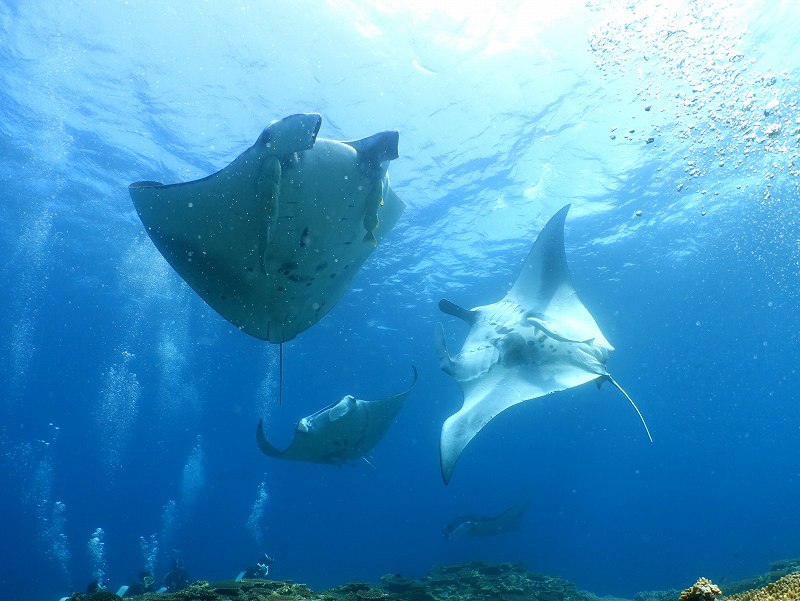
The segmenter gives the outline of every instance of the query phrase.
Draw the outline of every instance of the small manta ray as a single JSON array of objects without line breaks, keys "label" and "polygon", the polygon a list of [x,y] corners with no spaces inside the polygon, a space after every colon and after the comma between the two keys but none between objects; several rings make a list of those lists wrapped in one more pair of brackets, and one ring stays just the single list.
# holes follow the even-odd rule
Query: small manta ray
[{"label": "small manta ray", "polygon": [[293,442],[281,452],[267,440],[263,428],[263,420],[259,421],[256,434],[258,445],[262,452],[268,456],[290,460],[327,464],[343,464],[363,457],[373,449],[386,433],[417,380],[417,369],[413,367],[413,382],[405,392],[385,398],[371,401],[357,399],[349,394],[337,402],[309,416],[303,418],[297,423]]},{"label": "small manta ray", "polygon": [[466,515],[455,518],[447,523],[442,532],[445,537],[449,539],[465,536],[491,536],[517,529],[524,514],[530,505],[531,497],[527,496],[517,503],[495,516]]},{"label": "small manta ray", "polygon": [[296,114],[273,122],[264,129],[255,143],[223,170],[196,181],[166,185],[152,181],[140,181],[129,185],[130,196],[151,240],[176,272],[219,314],[245,333],[273,343],[287,342],[322,318],[347,290],[354,276],[385,233],[395,225],[405,205],[390,187],[387,174],[388,162],[398,157],[398,131],[385,131],[357,141],[342,142],[316,138],[323,118],[318,114]]},{"label": "small manta ray", "polygon": [[638,414],[652,443],[652,438],[642,415],[631,398],[609,374],[605,366],[613,349],[577,295],[569,274],[564,246],[564,221],[571,205],[567,205],[552,217],[538,236],[517,280],[503,299],[493,304],[467,310],[443,299],[438,306],[444,312],[462,319],[471,326],[460,353],[452,358],[446,349],[443,327],[439,323],[436,333],[436,344],[441,369],[452,376],[462,387],[464,398],[461,409],[445,421],[441,432],[440,447],[441,472],[445,485],[449,482],[458,458],[475,435],[499,413],[521,402],[538,398],[595,380],[600,384],[608,380],[627,398]]}]

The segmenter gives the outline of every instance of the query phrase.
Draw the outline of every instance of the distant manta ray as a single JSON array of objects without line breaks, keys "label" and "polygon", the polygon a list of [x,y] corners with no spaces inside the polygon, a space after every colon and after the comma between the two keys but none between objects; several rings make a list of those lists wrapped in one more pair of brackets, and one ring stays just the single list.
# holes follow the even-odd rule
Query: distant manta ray
[{"label": "distant manta ray", "polygon": [[538,236],[515,283],[503,299],[493,304],[467,310],[447,300],[439,301],[440,310],[466,321],[471,327],[460,353],[453,358],[447,351],[441,322],[436,329],[436,345],[441,368],[460,384],[464,396],[462,408],[444,422],[440,440],[440,460],[443,479],[446,485],[462,452],[475,435],[499,413],[521,402],[538,398],[594,380],[611,382],[629,401],[636,411],[651,442],[652,438],[642,415],[631,398],[609,374],[605,366],[613,349],[577,295],[569,274],[564,246],[564,221],[571,205],[567,205],[552,217]]},{"label": "distant manta ray", "polygon": [[466,536],[492,536],[517,529],[531,502],[531,497],[528,495],[496,516],[469,515],[461,516],[449,521],[442,530],[443,535],[449,539]]}]

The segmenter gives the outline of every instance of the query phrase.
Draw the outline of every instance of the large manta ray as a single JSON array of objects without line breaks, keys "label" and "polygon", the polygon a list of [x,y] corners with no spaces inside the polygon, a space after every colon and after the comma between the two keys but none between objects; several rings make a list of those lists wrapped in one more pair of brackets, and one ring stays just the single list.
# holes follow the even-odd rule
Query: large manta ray
[{"label": "large manta ray", "polygon": [[280,451],[267,440],[263,428],[263,420],[259,421],[256,434],[259,448],[265,455],[283,459],[328,464],[342,464],[364,457],[383,438],[417,380],[417,371],[414,367],[412,385],[403,393],[376,400],[363,400],[347,395],[337,402],[311,415],[301,419],[297,424],[293,441],[285,450]]},{"label": "large manta ray", "polygon": [[445,485],[449,482],[459,456],[475,435],[497,415],[506,409],[524,401],[538,398],[594,380],[611,382],[630,402],[639,416],[652,443],[652,438],[643,417],[631,398],[609,374],[605,366],[613,349],[579,298],[572,284],[564,248],[564,221],[571,205],[567,205],[551,218],[537,238],[517,280],[503,299],[493,304],[466,310],[446,300],[440,301],[440,309],[467,322],[471,327],[460,353],[453,357],[447,352],[442,324],[437,324],[436,343],[441,368],[460,384],[464,397],[462,408],[445,421],[441,432],[440,447],[441,472]]},{"label": "large manta ray", "polygon": [[257,338],[276,343],[287,342],[322,318],[345,292],[356,273],[380,239],[398,220],[405,206],[390,187],[387,174],[388,162],[398,157],[398,132],[389,130],[357,141],[341,142],[316,137],[322,121],[319,114],[295,114],[269,124],[252,146],[221,171],[196,181],[166,185],[148,180],[129,185],[132,200],[150,238],[175,271],[218,313],[241,330]]}]

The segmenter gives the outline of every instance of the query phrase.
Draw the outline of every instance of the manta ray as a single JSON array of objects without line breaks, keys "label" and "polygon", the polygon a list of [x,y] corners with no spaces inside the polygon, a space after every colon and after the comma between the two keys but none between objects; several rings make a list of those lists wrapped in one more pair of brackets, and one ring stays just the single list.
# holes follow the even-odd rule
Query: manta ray
[{"label": "manta ray", "polygon": [[417,380],[417,369],[413,367],[413,380],[409,388],[402,393],[376,400],[362,400],[348,394],[337,402],[313,414],[303,418],[296,424],[294,439],[285,450],[280,451],[267,440],[263,427],[263,420],[259,421],[256,434],[258,446],[265,455],[282,459],[327,464],[344,464],[365,457],[385,435]]},{"label": "manta ray", "polygon": [[465,536],[490,536],[517,529],[522,518],[530,504],[532,498],[528,495],[496,516],[468,515],[457,517],[447,523],[442,530],[443,535],[449,539]]},{"label": "manta ray", "polygon": [[346,291],[356,273],[382,237],[398,220],[405,205],[388,184],[388,162],[398,157],[398,131],[385,131],[360,140],[342,142],[317,137],[323,119],[317,114],[295,114],[270,123],[253,144],[224,169],[198,180],[176,184],[142,181],[129,185],[130,196],[149,237],[174,270],[219,314],[246,334],[275,343],[287,342],[322,318]]},{"label": "manta ray", "polygon": [[624,395],[636,411],[651,442],[652,438],[642,415],[631,398],[607,371],[606,364],[613,348],[579,298],[571,280],[564,247],[564,224],[570,205],[566,205],[550,219],[538,236],[516,281],[503,299],[495,303],[467,310],[447,300],[440,301],[439,310],[464,320],[471,327],[460,353],[454,357],[447,352],[442,324],[436,329],[436,346],[441,368],[460,384],[464,396],[462,408],[444,422],[440,440],[440,461],[443,480],[448,484],[460,454],[480,430],[501,412],[521,402],[538,398],[595,380],[599,384],[607,380]]}]

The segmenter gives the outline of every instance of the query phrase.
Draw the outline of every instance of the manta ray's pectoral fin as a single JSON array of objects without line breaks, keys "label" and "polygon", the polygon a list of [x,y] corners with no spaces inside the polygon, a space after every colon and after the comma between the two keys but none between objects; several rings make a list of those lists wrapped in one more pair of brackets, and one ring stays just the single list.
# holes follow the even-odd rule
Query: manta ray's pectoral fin
[{"label": "manta ray's pectoral fin", "polygon": [[261,451],[266,455],[273,457],[278,457],[284,454],[287,450],[281,451],[279,450],[270,443],[267,439],[263,429],[263,418],[258,423],[256,435],[258,445]]},{"label": "manta ray's pectoral fin", "polygon": [[611,375],[606,374],[597,379],[597,384],[599,388],[603,381],[609,381],[630,403],[638,415],[643,425],[651,444],[653,441],[651,434],[643,416],[636,404],[628,394]]},{"label": "manta ray's pectoral fin", "polygon": [[491,418],[486,419],[481,416],[475,416],[462,410],[451,416],[444,422],[440,440],[440,466],[442,478],[445,485],[449,483],[457,461],[465,448],[478,432]]},{"label": "manta ray's pectoral fin", "polygon": [[461,319],[470,325],[474,324],[477,319],[477,311],[465,309],[446,299],[442,299],[439,303],[439,309],[443,312]]}]

